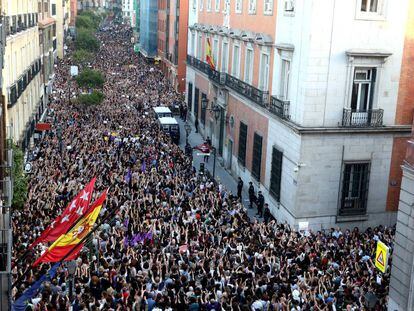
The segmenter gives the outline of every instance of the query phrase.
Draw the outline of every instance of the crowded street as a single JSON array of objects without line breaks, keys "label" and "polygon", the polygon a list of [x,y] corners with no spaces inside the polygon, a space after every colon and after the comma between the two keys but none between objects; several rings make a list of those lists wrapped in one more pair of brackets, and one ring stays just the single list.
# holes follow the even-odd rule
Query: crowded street
[{"label": "crowded street", "polygon": [[98,219],[99,229],[91,235],[76,262],[76,270],[72,275],[63,263],[52,280],[43,284],[38,295],[28,303],[28,310],[208,310],[386,310],[390,274],[377,271],[374,264],[376,243],[380,239],[392,249],[395,229],[382,226],[365,230],[333,228],[321,231],[297,231],[275,219],[250,217],[248,204],[226,185],[200,175],[191,158],[160,128],[152,111],[155,106],[170,106],[181,101],[183,97],[175,92],[156,65],[148,62],[136,54],[130,41],[132,34],[128,27],[109,22],[96,33],[102,45],[89,67],[102,71],[106,79],[103,90],[105,97],[101,104],[88,106],[78,104],[75,99],[82,91],[70,77],[71,57],[58,61],[51,102],[47,116],[52,128],[29,150],[33,166],[29,182],[29,192],[24,208],[13,212],[13,282],[12,297],[17,300],[26,289],[51,268],[52,263],[43,263],[33,268],[32,264],[47,247],[47,243],[40,243],[28,251],[29,246],[92,178],[96,177],[94,199],[109,187],[108,197]]}]

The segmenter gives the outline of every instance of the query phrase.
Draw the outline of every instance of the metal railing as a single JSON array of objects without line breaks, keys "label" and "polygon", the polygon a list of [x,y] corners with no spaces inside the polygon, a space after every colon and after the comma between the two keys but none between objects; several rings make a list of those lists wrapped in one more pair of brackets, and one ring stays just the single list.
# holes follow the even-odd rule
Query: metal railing
[{"label": "metal railing", "polygon": [[8,16],[5,17],[6,25],[6,35],[12,35],[25,30],[32,27],[36,26],[38,21],[38,17],[37,13],[29,13],[25,14],[20,14],[16,15]]},{"label": "metal railing", "polygon": [[227,86],[241,95],[251,100],[257,104],[267,109],[268,109],[269,97],[269,92],[261,90],[241,80],[236,78],[231,75],[211,68],[210,65],[190,55],[187,55],[187,64],[208,75],[209,79],[218,84]]},{"label": "metal railing", "polygon": [[363,111],[357,110],[353,110],[350,108],[344,108],[343,110],[342,127],[378,127],[383,126],[383,119],[384,109],[375,109]]},{"label": "metal railing", "polygon": [[232,89],[241,95],[245,97],[246,97],[259,105],[265,108],[268,101],[268,93],[267,91],[263,91],[249,84],[234,77],[227,73],[226,78],[225,85]]},{"label": "metal railing", "polygon": [[210,74],[210,72],[211,68],[210,68],[209,64],[206,63],[190,55],[187,55],[187,64],[188,64],[193,67],[208,75]]},{"label": "metal railing", "polygon": [[8,108],[10,108],[17,103],[18,100],[27,87],[40,71],[41,67],[41,62],[40,58],[36,60],[29,66],[27,68],[19,78],[18,80],[11,84],[8,88]]},{"label": "metal railing", "polygon": [[290,119],[290,102],[288,101],[282,100],[272,95],[269,106],[269,111],[283,119]]}]

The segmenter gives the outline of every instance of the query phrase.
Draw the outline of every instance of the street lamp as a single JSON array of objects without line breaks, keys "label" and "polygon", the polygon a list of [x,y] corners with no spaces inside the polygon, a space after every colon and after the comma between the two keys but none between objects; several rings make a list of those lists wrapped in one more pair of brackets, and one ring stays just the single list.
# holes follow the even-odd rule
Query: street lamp
[{"label": "street lamp", "polygon": [[214,118],[216,122],[217,122],[220,117],[221,109],[219,105],[215,104],[212,102],[209,108],[208,105],[209,102],[207,98],[203,98],[201,102],[202,106],[202,108],[209,111],[214,114]]},{"label": "street lamp", "polygon": [[184,126],[186,134],[186,146],[188,143],[188,137],[192,130],[191,126],[187,121]]}]

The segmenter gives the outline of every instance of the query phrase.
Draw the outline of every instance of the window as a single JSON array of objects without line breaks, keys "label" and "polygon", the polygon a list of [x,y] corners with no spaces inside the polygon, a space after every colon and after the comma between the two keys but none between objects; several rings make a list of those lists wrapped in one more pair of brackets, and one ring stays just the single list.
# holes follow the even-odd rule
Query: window
[{"label": "window", "polygon": [[262,152],[262,136],[261,136],[256,133],[254,135],[253,147],[252,168],[252,175],[256,180],[260,182],[261,172]]},{"label": "window", "polygon": [[360,8],[361,12],[379,13],[379,0],[361,0],[361,6]]},{"label": "window", "polygon": [[249,0],[249,4],[248,13],[251,14],[256,14],[256,0]]},{"label": "window", "polygon": [[245,166],[246,162],[246,152],[247,138],[247,134],[248,126],[242,122],[240,122],[239,136],[238,151],[238,159],[241,165]]},{"label": "window", "polygon": [[373,98],[374,94],[374,88],[376,76],[376,68],[366,68],[356,67],[354,71],[353,83],[351,99],[351,109],[354,111],[360,111],[365,112],[372,109]]},{"label": "window", "polygon": [[219,41],[218,39],[214,39],[213,48],[213,61],[215,65],[216,69],[218,69],[219,50]]},{"label": "window", "polygon": [[270,193],[276,200],[276,201],[280,202],[281,185],[282,169],[283,156],[283,152],[279,151],[277,148],[273,147],[272,156],[271,168],[270,185]]},{"label": "window", "polygon": [[271,15],[273,12],[273,0],[264,0],[264,14],[267,15]]},{"label": "window", "polygon": [[196,56],[195,46],[196,37],[194,32],[192,32],[191,35],[191,48],[190,52],[192,56]]},{"label": "window", "polygon": [[356,15],[357,20],[358,19],[377,20],[383,20],[385,16],[385,10],[384,12],[385,5],[385,1],[387,0],[358,0]]},{"label": "window", "polygon": [[222,56],[221,71],[227,73],[228,71],[228,65],[229,47],[228,42],[223,42]]},{"label": "window", "polygon": [[233,54],[232,71],[232,75],[237,78],[239,78],[240,74],[240,47],[236,45],[234,45],[233,48]]},{"label": "window", "polygon": [[284,100],[288,100],[289,98],[289,90],[290,70],[290,61],[288,60],[282,59],[281,66],[280,84],[279,97],[280,99]]},{"label": "window", "polygon": [[238,13],[242,13],[242,0],[236,0],[235,7],[235,12]]},{"label": "window", "polygon": [[245,63],[245,68],[244,79],[246,83],[251,84],[252,84],[253,70],[253,64],[254,60],[253,55],[253,51],[251,48],[247,48],[249,49],[246,49]]},{"label": "window", "polygon": [[295,9],[295,1],[293,0],[285,0],[284,5],[284,11],[289,13],[293,13]]},{"label": "window", "polygon": [[197,45],[198,43],[197,50],[197,55],[198,59],[202,60],[203,59],[202,56],[203,55],[202,52],[202,36],[203,35],[199,34],[198,39]]},{"label": "window", "polygon": [[259,81],[259,88],[262,90],[268,90],[269,86],[269,55],[263,53],[261,56],[260,72]]},{"label": "window", "polygon": [[207,0],[207,11],[211,11],[212,9],[212,0]]},{"label": "window", "polygon": [[199,4],[199,10],[202,11],[203,9],[203,4],[204,0],[198,0],[200,1]]},{"label": "window", "polygon": [[187,106],[189,111],[191,112],[192,110],[193,91],[193,85],[192,83],[188,83],[188,97],[187,95],[188,102]]},{"label": "window", "polygon": [[225,0],[224,9],[224,13],[229,14],[230,14],[230,0]]},{"label": "window", "polygon": [[367,200],[368,196],[369,180],[370,162],[363,162],[361,163],[344,163],[343,167],[342,190],[342,196],[340,212],[341,215],[346,215],[365,214],[366,210]]},{"label": "window", "polygon": [[193,0],[192,2],[192,6],[193,10],[196,10],[197,8],[197,0]]},{"label": "window", "polygon": [[215,0],[215,11],[218,12],[220,11],[220,0]]}]

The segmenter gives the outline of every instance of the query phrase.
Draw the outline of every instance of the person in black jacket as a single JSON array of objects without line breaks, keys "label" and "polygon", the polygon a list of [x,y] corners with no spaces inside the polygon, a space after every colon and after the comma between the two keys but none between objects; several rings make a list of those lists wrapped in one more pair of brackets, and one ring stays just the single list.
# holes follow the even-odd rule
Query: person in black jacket
[{"label": "person in black jacket", "polygon": [[255,192],[254,187],[252,183],[253,182],[249,182],[249,190],[248,188],[249,199],[250,203],[249,208],[253,208],[253,204],[255,201]]},{"label": "person in black jacket", "polygon": [[265,200],[263,195],[261,191],[258,192],[257,204],[257,208],[258,210],[256,215],[259,215],[259,217],[263,217],[263,213],[264,203]]},{"label": "person in black jacket", "polygon": [[264,206],[264,213],[263,215],[265,224],[268,224],[269,220],[270,220],[271,214],[268,204],[269,203],[265,203]]},{"label": "person in black jacket", "polygon": [[242,192],[244,183],[243,182],[241,178],[239,177],[238,176],[237,192],[237,197],[240,201],[241,203],[242,199]]}]

